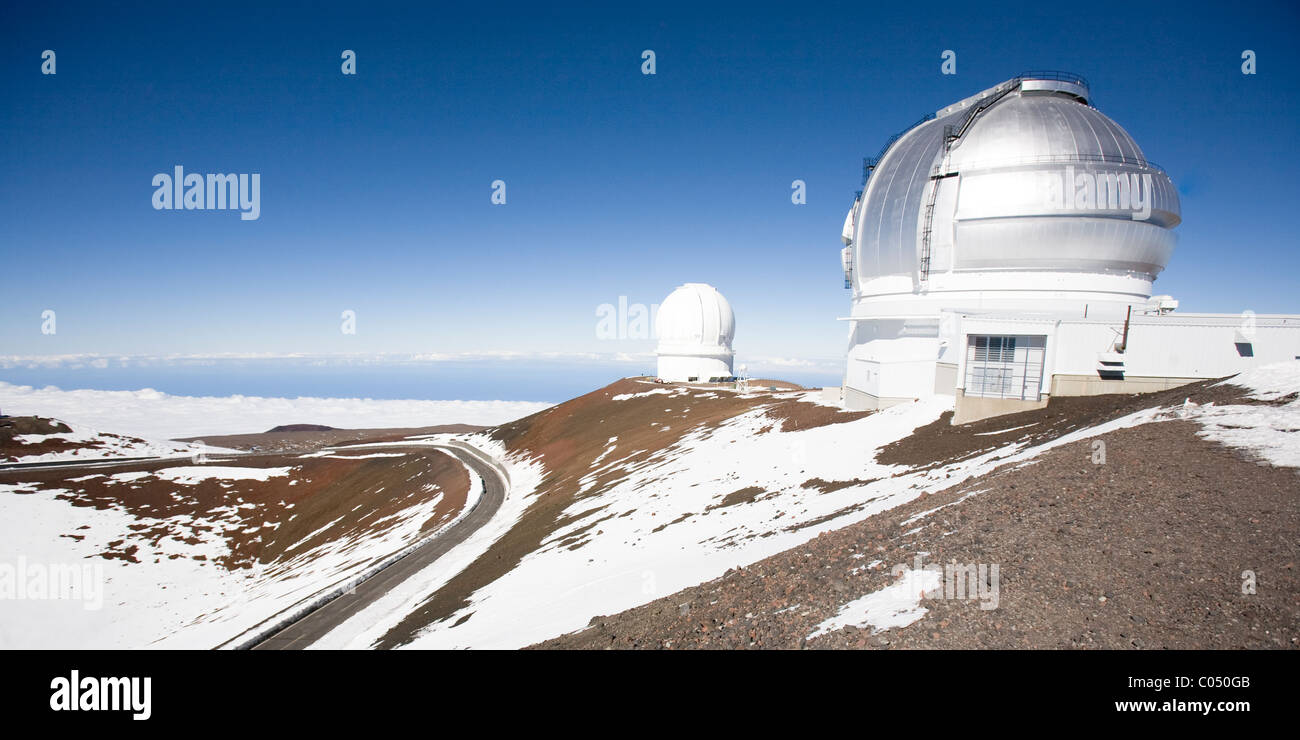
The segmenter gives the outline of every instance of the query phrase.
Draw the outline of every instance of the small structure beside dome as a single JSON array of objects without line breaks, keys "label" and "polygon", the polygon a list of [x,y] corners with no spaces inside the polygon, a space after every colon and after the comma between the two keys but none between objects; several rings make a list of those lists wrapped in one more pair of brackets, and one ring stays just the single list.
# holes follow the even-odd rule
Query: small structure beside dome
[{"label": "small structure beside dome", "polygon": [[727,382],[734,379],[732,342],[735,329],[734,313],[727,299],[713,286],[703,283],[686,283],[673,291],[659,307],[655,323],[658,363],[657,378],[667,382]]}]

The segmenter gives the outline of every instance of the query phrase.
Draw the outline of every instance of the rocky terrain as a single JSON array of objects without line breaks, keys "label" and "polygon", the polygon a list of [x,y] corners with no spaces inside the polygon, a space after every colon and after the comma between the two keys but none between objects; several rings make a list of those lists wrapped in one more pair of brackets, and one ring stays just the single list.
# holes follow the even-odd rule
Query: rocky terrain
[{"label": "rocky terrain", "polygon": [[[1122,429],[1055,448],[1029,461],[1010,465],[820,536],[803,545],[621,614],[594,618],[587,629],[542,643],[537,647],[573,649],[630,648],[961,648],[1300,648],[1300,538],[1300,476],[1295,468],[1274,466],[1245,453],[1201,438],[1199,423],[1173,419]],[[1217,403],[1280,405],[1295,401],[1292,396],[1265,402],[1247,399],[1239,388],[1203,383],[1163,394],[1055,401],[1046,409],[953,428],[944,419],[881,451],[880,458],[935,464],[975,453],[991,443],[988,426],[1026,434],[1026,423],[1045,427],[1094,422],[1146,404]],[[953,588],[961,579],[926,588],[926,597],[892,608],[900,626],[836,624],[842,608],[899,583],[899,574],[944,564],[974,565],[986,588],[982,599],[972,577],[964,594]],[[874,618],[888,625],[892,611],[887,604]]]}]

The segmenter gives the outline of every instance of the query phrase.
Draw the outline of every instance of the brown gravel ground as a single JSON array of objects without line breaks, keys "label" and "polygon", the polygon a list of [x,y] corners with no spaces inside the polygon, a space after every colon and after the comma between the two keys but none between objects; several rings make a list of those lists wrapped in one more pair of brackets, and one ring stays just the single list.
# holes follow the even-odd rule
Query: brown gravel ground
[{"label": "brown gravel ground", "polygon": [[[311,458],[297,456],[263,455],[225,461],[215,457],[207,464],[243,467],[292,467],[288,475],[271,477],[264,481],[209,479],[190,485],[149,477],[130,482],[114,482],[109,476],[121,473],[152,472],[193,464],[187,459],[129,464],[102,471],[60,468],[0,472],[0,483],[25,483],[36,491],[1,495],[51,495],[73,506],[121,510],[139,519],[121,538],[110,542],[100,557],[135,562],[163,557],[156,553],[160,540],[169,536],[195,545],[198,534],[220,530],[231,551],[216,562],[228,571],[281,562],[314,547],[344,538],[379,532],[391,525],[390,518],[441,493],[432,516],[421,525],[421,532],[431,531],[454,518],[466,503],[470,481],[464,466],[454,457],[434,448],[402,449],[402,457],[367,458],[363,455]],[[74,530],[60,536],[81,540],[86,533]],[[219,527],[212,519],[219,515],[227,524]]]},{"label": "brown gravel ground", "polygon": [[[1300,589],[1295,565],[1300,557],[1300,477],[1294,469],[1275,468],[1198,437],[1195,422],[1174,420],[1121,430],[1097,438],[1105,443],[1105,464],[1094,464],[1094,439],[1063,445],[1024,465],[1008,465],[982,477],[821,536],[803,545],[622,614],[595,618],[587,629],[536,645],[560,649],[639,648],[1300,648]],[[912,565],[921,551],[926,563],[998,564],[999,600],[996,609],[982,610],[977,600],[923,600],[928,613],[910,626],[883,631],[850,627],[808,641],[807,636],[846,603],[892,584],[894,564]],[[1182,395],[1236,397],[1240,392],[1201,384]],[[1243,595],[1243,570],[1257,574],[1257,594]],[[906,519],[945,506],[910,524]]]},{"label": "brown gravel ground", "polygon": [[[782,429],[803,429],[855,420],[870,412],[849,412],[802,401],[803,391],[759,391],[743,396],[718,387],[659,383],[632,377],[518,420],[496,427],[489,432],[511,452],[538,460],[548,471],[533,500],[516,525],[467,568],[449,580],[374,645],[380,648],[393,648],[409,642],[423,627],[446,619],[466,605],[473,592],[512,570],[527,553],[537,550],[550,534],[573,522],[562,513],[575,501],[593,494],[627,476],[631,467],[645,462],[692,431],[709,430],[742,413],[762,407]],[[608,468],[598,476],[588,493],[580,493],[580,481],[592,472],[612,436],[618,438],[618,451],[601,462]],[[575,549],[599,534],[599,515],[561,544]],[[759,492],[736,491],[737,500]],[[677,395],[641,393],[667,390]],[[614,401],[625,394],[633,397]]]}]

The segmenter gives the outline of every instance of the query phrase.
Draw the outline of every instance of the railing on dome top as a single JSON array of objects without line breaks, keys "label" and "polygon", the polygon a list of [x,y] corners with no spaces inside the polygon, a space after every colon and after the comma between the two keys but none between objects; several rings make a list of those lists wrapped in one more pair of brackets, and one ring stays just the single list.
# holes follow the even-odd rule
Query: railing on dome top
[{"label": "railing on dome top", "polygon": [[1023,72],[997,87],[990,94],[979,101],[964,114],[958,123],[945,126],[945,148],[962,136],[976,118],[1006,95],[1015,90],[1026,80],[1038,80],[1059,81],[1079,85],[1090,89],[1087,80],[1081,76],[1072,73],[1049,70],[1045,71],[1029,71]]},{"label": "railing on dome top", "polygon": [[[1081,85],[1090,89],[1088,81],[1080,75],[1067,72],[1051,70],[1035,70],[1022,72],[998,87],[1000,88],[982,100],[962,117],[960,123],[945,127],[945,137],[948,142],[960,136],[979,113],[986,109],[1008,92],[1018,87],[1026,79],[1058,81]],[[862,184],[865,186],[871,174],[895,142],[912,129],[936,117],[936,113],[929,113],[890,138],[875,157],[863,158],[863,173]]]},{"label": "railing on dome top", "polygon": [[1033,70],[1019,73],[1013,80],[1022,81],[1027,79],[1040,80],[1060,81],[1078,84],[1090,88],[1088,81],[1080,75],[1067,72],[1051,70]]},{"label": "railing on dome top", "polygon": [[[1147,159],[1111,154],[1071,153],[1052,155],[1035,155],[968,162],[963,162],[963,168],[968,171],[998,167],[1010,167],[1037,164],[1057,164],[1098,163],[1131,165],[1153,170],[1162,173],[1166,172],[1160,165]],[[932,170],[932,178],[956,174],[955,170],[944,172],[942,166],[946,161],[941,159]]]},{"label": "railing on dome top", "polygon": [[[1091,89],[1087,79],[1074,73],[1049,70],[1037,70],[1022,72],[996,89],[966,112],[958,123],[945,126],[945,150],[949,149],[954,141],[962,136],[976,118],[1007,94],[1016,89],[1026,80],[1046,80],[1067,82]],[[1106,154],[1070,154],[1066,155],[1040,155],[992,161],[964,163],[967,169],[977,169],[995,166],[1014,166],[1028,164],[1058,163],[1062,164],[1081,163],[1107,163],[1133,165],[1165,172],[1162,167],[1148,159]],[[945,156],[932,169],[932,178],[957,174],[950,171],[944,172],[943,165],[948,161]]]},{"label": "railing on dome top", "polygon": [[929,113],[904,129],[891,137],[879,151],[875,157],[863,158],[863,174],[862,183],[864,188],[870,176],[870,175],[878,165],[890,148],[895,143],[904,135],[918,126],[928,121],[932,120],[937,116],[933,113]]}]

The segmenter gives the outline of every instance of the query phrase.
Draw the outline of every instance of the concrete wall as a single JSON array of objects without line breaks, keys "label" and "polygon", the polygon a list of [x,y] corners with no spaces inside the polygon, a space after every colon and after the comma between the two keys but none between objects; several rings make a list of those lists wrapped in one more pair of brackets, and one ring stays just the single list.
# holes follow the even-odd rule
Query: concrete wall
[{"label": "concrete wall", "polygon": [[845,385],[843,389],[843,402],[845,410],[876,410],[899,404],[914,401],[915,397],[879,397]]},{"label": "concrete wall", "polygon": [[1048,405],[1048,396],[1042,396],[1039,401],[1026,401],[1018,399],[1006,399],[975,396],[966,397],[962,389],[957,389],[955,400],[955,409],[951,424],[961,424],[997,416],[1044,408]]},{"label": "concrete wall", "polygon": [[1059,374],[1052,377],[1051,387],[1053,396],[1088,396],[1108,394],[1128,394],[1156,392],[1203,380],[1203,378],[1133,376],[1128,374],[1123,380],[1101,379],[1094,373],[1090,375]]}]

